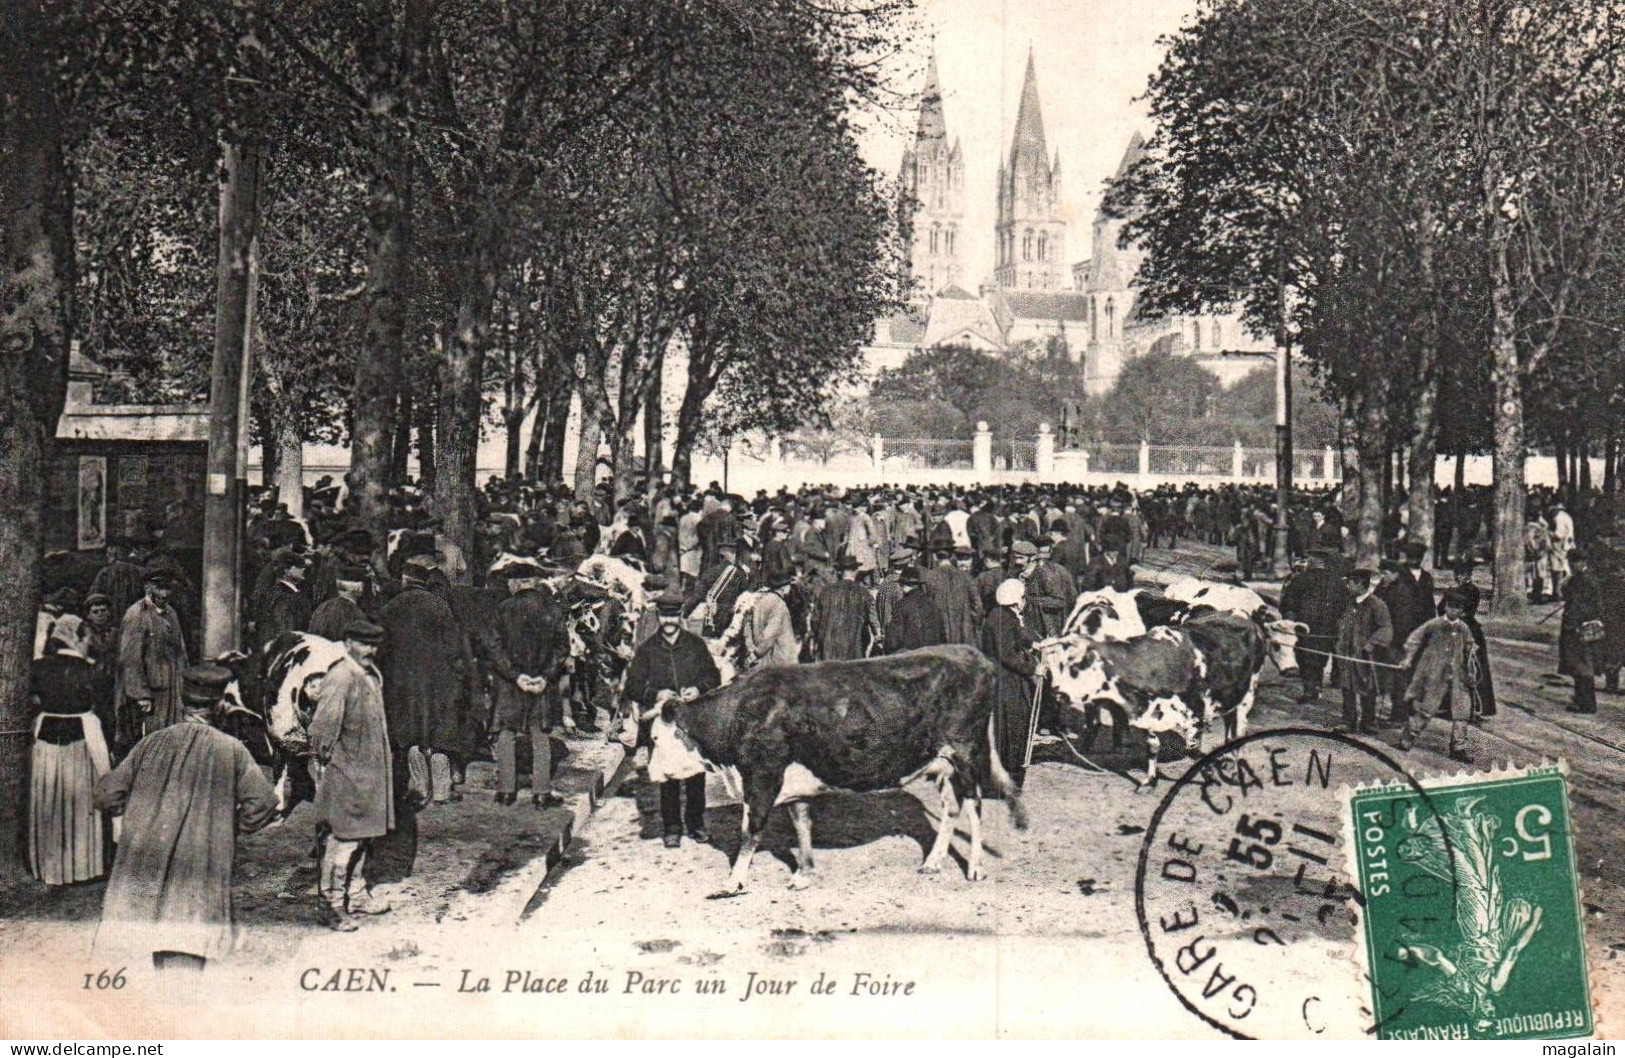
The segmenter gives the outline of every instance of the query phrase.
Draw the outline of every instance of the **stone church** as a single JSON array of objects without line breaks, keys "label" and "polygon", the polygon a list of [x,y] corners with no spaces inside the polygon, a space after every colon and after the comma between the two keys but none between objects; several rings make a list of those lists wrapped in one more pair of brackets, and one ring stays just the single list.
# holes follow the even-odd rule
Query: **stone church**
[{"label": "stone church", "polygon": [[[914,210],[911,255],[916,300],[908,312],[879,320],[868,360],[871,372],[899,365],[914,350],[950,346],[996,351],[1059,337],[1073,358],[1082,360],[1088,393],[1108,393],[1126,361],[1157,348],[1196,358],[1228,387],[1250,371],[1273,364],[1273,343],[1249,334],[1234,314],[1143,318],[1137,311],[1134,281],[1143,253],[1120,243],[1124,221],[1097,211],[1090,229],[1090,258],[1067,264],[1061,157],[1046,142],[1036,62],[1029,52],[1012,140],[998,171],[994,275],[971,292],[965,278],[965,157],[958,138],[950,138],[935,55],[930,57],[914,142],[904,148],[899,182]],[[1135,133],[1114,176],[1121,177],[1144,155],[1144,139]]]}]

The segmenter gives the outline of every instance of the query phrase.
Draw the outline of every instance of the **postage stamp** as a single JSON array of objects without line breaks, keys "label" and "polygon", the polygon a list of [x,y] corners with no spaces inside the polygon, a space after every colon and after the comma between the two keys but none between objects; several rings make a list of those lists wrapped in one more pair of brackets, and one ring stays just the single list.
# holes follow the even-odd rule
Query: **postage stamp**
[{"label": "postage stamp", "polygon": [[1389,783],[1349,791],[1345,833],[1365,905],[1360,938],[1377,1036],[1388,1039],[1540,1039],[1586,1037],[1594,1032],[1577,871],[1571,835],[1567,770],[1562,762],[1479,774],[1440,776],[1415,783]]}]

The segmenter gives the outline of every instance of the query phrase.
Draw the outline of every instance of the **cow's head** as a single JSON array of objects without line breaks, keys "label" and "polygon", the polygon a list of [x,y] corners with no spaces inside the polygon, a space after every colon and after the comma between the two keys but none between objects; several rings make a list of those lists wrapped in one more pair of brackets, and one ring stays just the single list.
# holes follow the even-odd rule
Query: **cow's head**
[{"label": "cow's head", "polygon": [[1299,636],[1307,634],[1310,628],[1304,623],[1277,617],[1260,623],[1265,637],[1268,654],[1282,675],[1292,675],[1298,671],[1295,649]]},{"label": "cow's head", "polygon": [[265,673],[262,690],[268,734],[279,749],[294,755],[305,755],[309,750],[307,727],[314,714],[326,675],[345,655],[343,645],[309,633],[284,633],[268,645],[265,654]]}]

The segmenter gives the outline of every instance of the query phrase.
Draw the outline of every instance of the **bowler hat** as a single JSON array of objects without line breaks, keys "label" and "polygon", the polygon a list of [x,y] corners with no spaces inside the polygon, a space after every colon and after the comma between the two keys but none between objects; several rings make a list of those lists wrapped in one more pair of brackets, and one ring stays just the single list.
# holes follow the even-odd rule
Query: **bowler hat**
[{"label": "bowler hat", "polygon": [[1018,540],[1013,543],[1011,550],[1012,554],[1022,557],[1033,557],[1037,555],[1038,551],[1037,547],[1030,542],[1025,540]]},{"label": "bowler hat", "polygon": [[172,588],[177,584],[177,578],[173,570],[165,566],[148,566],[143,572],[143,582],[161,587]]},{"label": "bowler hat", "polygon": [[921,574],[918,567],[911,564],[903,567],[899,577],[899,582],[903,585],[919,585],[922,581]]},{"label": "bowler hat", "polygon": [[1403,553],[1408,557],[1414,560],[1418,560],[1424,556],[1428,549],[1428,545],[1421,541],[1415,540],[1405,541],[1405,543],[1402,548]]},{"label": "bowler hat", "polygon": [[379,644],[384,640],[385,631],[382,627],[363,619],[357,619],[345,624],[343,635],[345,639],[367,644]]},{"label": "bowler hat", "polygon": [[1345,579],[1350,580],[1369,581],[1372,577],[1376,575],[1376,571],[1366,566],[1351,568],[1345,574]]},{"label": "bowler hat", "polygon": [[658,613],[663,616],[674,616],[681,615],[685,602],[682,592],[669,589],[656,598],[656,605]]},{"label": "bowler hat", "polygon": [[416,554],[407,558],[404,563],[406,569],[426,574],[440,568],[435,556],[427,554]]},{"label": "bowler hat", "polygon": [[220,701],[227,687],[235,677],[230,669],[215,663],[204,663],[186,669],[182,676],[181,698],[190,703],[211,705]]}]

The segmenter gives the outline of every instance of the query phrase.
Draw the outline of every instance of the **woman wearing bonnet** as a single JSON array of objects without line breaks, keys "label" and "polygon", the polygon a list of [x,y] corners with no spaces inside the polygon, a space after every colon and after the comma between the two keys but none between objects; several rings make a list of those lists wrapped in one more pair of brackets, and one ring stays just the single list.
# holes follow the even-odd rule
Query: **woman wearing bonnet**
[{"label": "woman wearing bonnet", "polygon": [[91,880],[105,874],[103,816],[93,803],[96,783],[110,770],[110,758],[102,726],[94,711],[103,687],[102,676],[88,654],[91,631],[77,615],[65,614],[56,620],[42,656],[33,662],[32,683],[39,709],[33,728],[28,847],[30,867],[34,876],[47,885],[64,885]]}]

